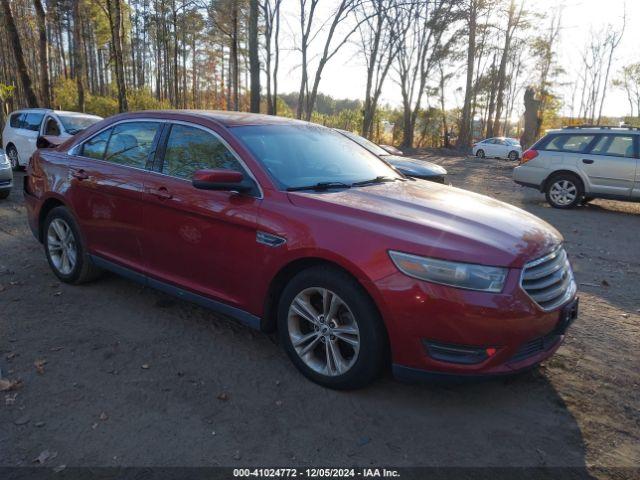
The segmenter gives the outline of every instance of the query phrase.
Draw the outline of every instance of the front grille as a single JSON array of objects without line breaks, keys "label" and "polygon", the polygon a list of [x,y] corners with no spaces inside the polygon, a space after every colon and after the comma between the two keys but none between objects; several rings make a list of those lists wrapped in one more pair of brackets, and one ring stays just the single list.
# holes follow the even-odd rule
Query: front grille
[{"label": "front grille", "polygon": [[560,247],[552,253],[526,264],[523,269],[521,279],[521,285],[525,292],[545,311],[550,311],[560,306],[573,297],[576,291],[576,285],[571,267],[564,249]]},{"label": "front grille", "polygon": [[2,186],[9,185],[11,182],[11,180],[7,179],[9,180],[0,180],[0,186]]},{"label": "front grille", "polygon": [[545,336],[534,339],[522,345],[509,361],[511,363],[518,362],[542,352],[550,350],[560,339],[560,335],[553,332]]}]

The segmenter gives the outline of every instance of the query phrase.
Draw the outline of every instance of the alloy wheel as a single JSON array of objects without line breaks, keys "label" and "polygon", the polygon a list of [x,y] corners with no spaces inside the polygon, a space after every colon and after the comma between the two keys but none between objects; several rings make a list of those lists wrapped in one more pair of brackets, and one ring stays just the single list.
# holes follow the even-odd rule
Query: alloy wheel
[{"label": "alloy wheel", "polygon": [[481,149],[477,151],[476,156],[478,156],[480,158],[485,158],[485,152]]},{"label": "alloy wheel", "polygon": [[312,287],[304,290],[294,297],[288,311],[288,333],[295,352],[308,367],[321,374],[334,377],[344,374],[350,370],[356,362],[360,349],[360,333],[356,319],[348,305],[337,295],[328,289],[317,287]]},{"label": "alloy wheel", "polygon": [[513,151],[511,151],[508,156],[509,159],[513,161],[517,160],[518,159],[518,155],[517,152]]},{"label": "alloy wheel", "polygon": [[6,153],[9,158],[11,166],[11,168],[15,170],[19,167],[19,163],[17,150],[13,147],[8,149]]},{"label": "alloy wheel", "polygon": [[78,256],[77,246],[73,232],[67,222],[60,218],[55,218],[49,225],[47,233],[47,249],[53,265],[62,275],[70,275],[73,271],[76,265]]},{"label": "alloy wheel", "polygon": [[553,183],[549,191],[549,196],[554,203],[560,206],[566,206],[572,204],[575,200],[578,193],[578,190],[575,184],[569,180],[563,179],[564,180],[559,180]]}]

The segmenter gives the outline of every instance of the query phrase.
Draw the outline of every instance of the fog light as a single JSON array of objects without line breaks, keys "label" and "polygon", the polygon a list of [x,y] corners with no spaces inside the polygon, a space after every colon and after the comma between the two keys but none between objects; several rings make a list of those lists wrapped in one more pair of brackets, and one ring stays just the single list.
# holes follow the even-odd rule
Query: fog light
[{"label": "fog light", "polygon": [[451,363],[464,364],[477,364],[482,362],[494,355],[498,349],[491,347],[476,347],[463,345],[449,344],[427,340],[422,340],[428,355],[435,360]]}]

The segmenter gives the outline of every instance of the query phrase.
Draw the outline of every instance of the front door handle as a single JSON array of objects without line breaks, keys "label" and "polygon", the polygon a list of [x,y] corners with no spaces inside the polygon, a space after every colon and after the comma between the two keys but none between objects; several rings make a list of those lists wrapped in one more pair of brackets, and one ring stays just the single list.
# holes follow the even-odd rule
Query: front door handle
[{"label": "front door handle", "polygon": [[172,197],[171,193],[168,191],[166,187],[160,187],[156,189],[155,188],[151,188],[147,189],[148,193],[157,197],[164,200],[169,199],[173,198]]},{"label": "front door handle", "polygon": [[85,180],[89,178],[89,176],[83,169],[79,169],[81,170],[75,171],[72,175],[73,177],[80,181]]},{"label": "front door handle", "polygon": [[586,164],[593,164],[594,162],[594,160],[590,159],[583,159],[582,162]]}]

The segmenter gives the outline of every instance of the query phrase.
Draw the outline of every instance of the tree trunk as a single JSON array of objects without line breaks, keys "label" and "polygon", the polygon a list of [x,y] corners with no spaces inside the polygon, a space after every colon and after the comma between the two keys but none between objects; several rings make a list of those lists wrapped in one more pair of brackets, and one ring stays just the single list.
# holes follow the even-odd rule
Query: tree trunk
[{"label": "tree trunk", "polygon": [[48,60],[48,41],[46,27],[46,21],[45,12],[41,0],[34,0],[34,4],[39,37],[39,56],[40,78],[41,90],[42,106],[49,108],[51,107],[51,97]]},{"label": "tree trunk", "polygon": [[260,62],[258,52],[259,47],[258,38],[258,19],[259,11],[258,0],[250,1],[249,24],[249,49],[250,71],[250,111],[256,113],[260,113]]},{"label": "tree trunk", "polygon": [[532,87],[527,87],[524,96],[524,103],[525,107],[524,118],[524,128],[520,142],[523,148],[527,148],[533,144],[539,135],[542,122],[542,120],[539,115],[539,111],[541,103],[540,100],[536,99],[535,89]]},{"label": "tree trunk", "polygon": [[116,79],[118,94],[118,104],[120,113],[128,110],[128,104],[124,76],[123,57],[121,37],[122,14],[121,13],[121,0],[107,0],[107,7],[109,14],[109,18],[111,33],[111,39],[113,47]]},{"label": "tree trunk", "polygon": [[73,3],[73,34],[74,38],[75,64],[74,73],[77,87],[78,103],[78,110],[81,112],[85,112],[85,88],[84,69],[85,67],[83,42],[81,26],[82,25],[80,0],[75,0]]},{"label": "tree trunk", "polygon": [[475,0],[471,0],[468,21],[468,26],[469,30],[468,34],[467,65],[465,95],[462,114],[457,142],[457,147],[461,149],[466,149],[470,146],[472,139],[472,127],[473,119],[471,115],[473,91],[473,84],[476,48],[476,37],[477,5]]},{"label": "tree trunk", "polygon": [[31,108],[38,107],[38,100],[33,88],[33,84],[26,65],[20,40],[9,2],[9,0],[1,0],[3,9],[3,16],[6,30],[11,43],[18,71],[18,77],[26,98],[27,106]]}]

